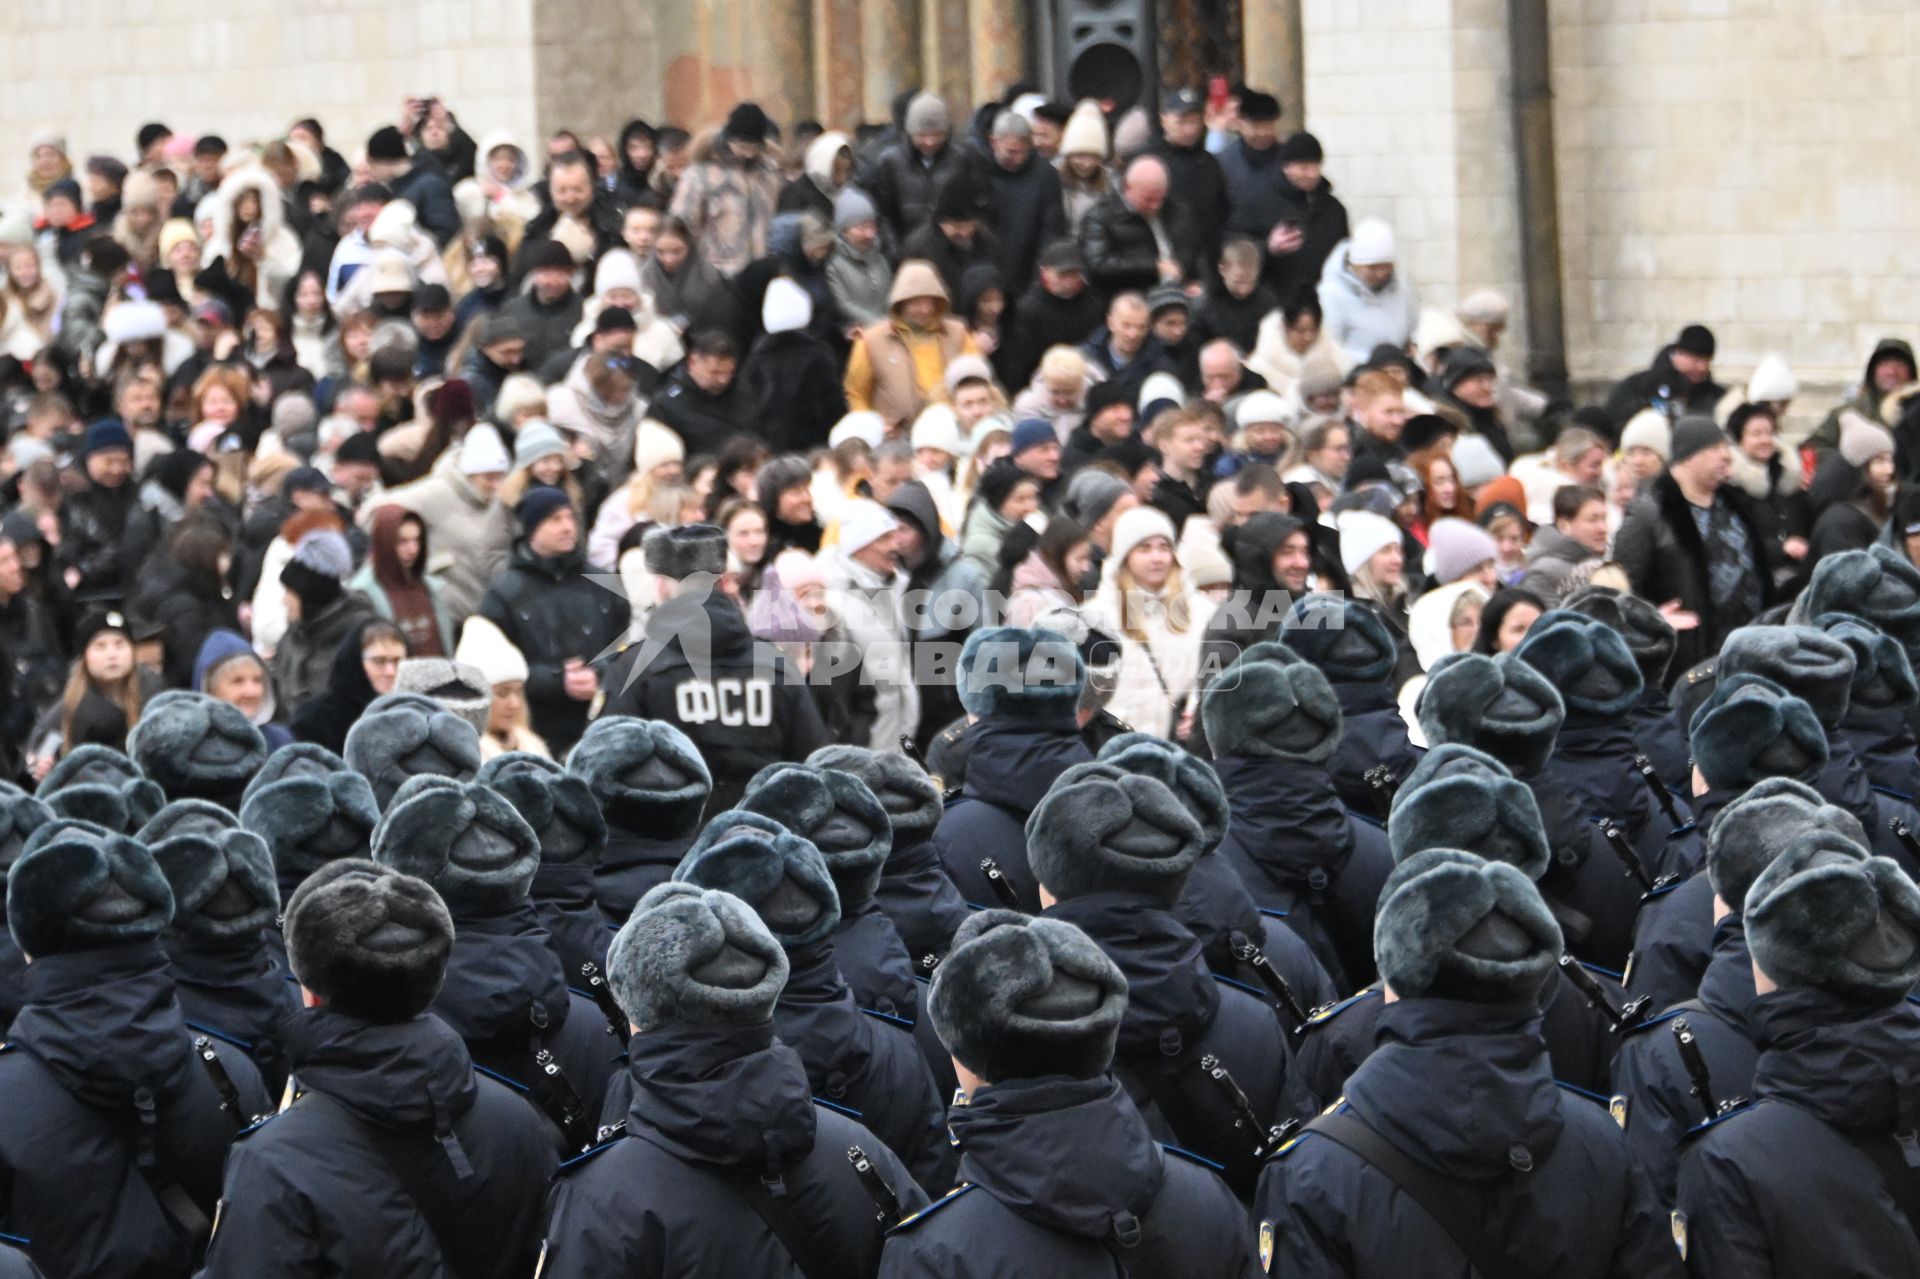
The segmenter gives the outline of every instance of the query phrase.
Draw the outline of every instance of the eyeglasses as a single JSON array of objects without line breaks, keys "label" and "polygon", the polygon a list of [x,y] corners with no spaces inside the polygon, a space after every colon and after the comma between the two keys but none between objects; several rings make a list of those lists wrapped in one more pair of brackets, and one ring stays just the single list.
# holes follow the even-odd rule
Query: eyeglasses
[{"label": "eyeglasses", "polygon": [[377,656],[371,655],[363,655],[363,665],[382,668],[397,667],[404,658],[398,657]]}]

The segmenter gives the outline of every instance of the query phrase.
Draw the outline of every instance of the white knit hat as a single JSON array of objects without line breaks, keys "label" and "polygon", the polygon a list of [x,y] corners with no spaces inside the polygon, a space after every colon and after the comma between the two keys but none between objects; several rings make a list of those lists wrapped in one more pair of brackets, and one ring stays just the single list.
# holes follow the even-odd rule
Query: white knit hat
[{"label": "white knit hat", "polygon": [[1142,382],[1140,391],[1136,399],[1136,411],[1144,413],[1148,406],[1160,400],[1169,400],[1177,404],[1184,405],[1187,392],[1176,376],[1166,372],[1156,372],[1147,376]]},{"label": "white knit hat", "polygon": [[871,448],[878,448],[885,438],[886,422],[878,413],[870,411],[853,411],[843,416],[830,431],[828,442],[829,448],[836,448],[847,441],[857,439],[865,442]]},{"label": "white knit hat", "polygon": [[799,285],[787,277],[776,277],[767,284],[762,307],[762,324],[769,334],[788,332],[803,329],[811,322],[813,309],[811,296]]},{"label": "white knit hat", "polygon": [[1357,266],[1390,264],[1395,261],[1395,236],[1390,224],[1376,217],[1369,217],[1361,220],[1353,229],[1348,243],[1347,260],[1350,265]]},{"label": "white knit hat", "polygon": [[469,429],[461,445],[458,462],[460,473],[469,476],[480,474],[504,474],[511,469],[511,459],[497,430],[491,424],[481,423]]},{"label": "white knit hat", "polygon": [[913,424],[910,436],[911,447],[915,449],[928,448],[938,450],[953,456],[959,456],[964,449],[956,415],[949,405],[936,403],[928,406],[918,415]]},{"label": "white knit hat", "polygon": [[1619,443],[1622,451],[1635,447],[1646,447],[1656,453],[1663,462],[1670,460],[1672,427],[1669,419],[1657,410],[1649,408],[1640,410],[1632,416],[1622,430]]},{"label": "white knit hat", "polygon": [[1240,399],[1235,411],[1235,425],[1243,429],[1252,424],[1267,423],[1288,423],[1290,416],[1286,401],[1279,395],[1270,391],[1260,390],[1249,393]]},{"label": "white knit hat", "polygon": [[1112,534],[1112,549],[1107,561],[1117,568],[1124,565],[1127,558],[1140,544],[1154,537],[1164,537],[1172,548],[1177,542],[1177,535],[1171,521],[1164,513],[1154,507],[1136,506],[1125,511],[1115,523]]},{"label": "white knit hat", "polygon": [[1473,522],[1463,519],[1449,517],[1436,520],[1429,529],[1429,543],[1424,565],[1436,585],[1444,585],[1459,580],[1483,564],[1497,558],[1497,547],[1491,535]]},{"label": "white knit hat", "polygon": [[1058,154],[1063,158],[1078,154],[1091,154],[1105,160],[1108,153],[1108,140],[1106,124],[1097,102],[1086,100],[1075,108],[1063,130]]},{"label": "white knit hat", "polygon": [[517,681],[524,682],[529,676],[529,667],[523,654],[495,623],[477,613],[466,619],[454,656],[456,662],[467,664],[480,670],[490,686]]},{"label": "white knit hat", "polygon": [[642,292],[639,265],[631,251],[624,248],[617,248],[607,252],[600,260],[596,268],[594,278],[594,294],[603,296],[612,289],[623,289],[638,293]]},{"label": "white knit hat", "polygon": [[681,437],[670,428],[651,418],[644,418],[637,426],[635,438],[634,467],[637,474],[646,475],[659,466],[669,462],[684,461],[685,447]]},{"label": "white knit hat", "polygon": [[878,539],[899,527],[898,522],[888,510],[873,500],[862,498],[849,502],[842,513],[839,524],[839,544],[846,553],[853,554],[865,548]]},{"label": "white knit hat", "polygon": [[1468,434],[1458,438],[1452,448],[1450,457],[1459,485],[1470,491],[1493,481],[1505,473],[1505,462],[1486,438],[1477,434]]},{"label": "white knit hat", "polygon": [[1762,357],[1749,378],[1746,389],[1746,400],[1750,403],[1774,403],[1792,400],[1799,390],[1797,379],[1783,356],[1776,353],[1770,353]]},{"label": "white knit hat", "polygon": [[1400,544],[1402,537],[1400,528],[1390,520],[1366,510],[1350,510],[1340,514],[1337,519],[1343,568],[1350,575],[1366,564],[1375,554],[1389,546]]},{"label": "white knit hat", "polygon": [[1864,469],[1875,457],[1894,452],[1895,443],[1891,432],[1852,409],[1845,409],[1840,413],[1838,450],[1843,458],[1855,468]]}]

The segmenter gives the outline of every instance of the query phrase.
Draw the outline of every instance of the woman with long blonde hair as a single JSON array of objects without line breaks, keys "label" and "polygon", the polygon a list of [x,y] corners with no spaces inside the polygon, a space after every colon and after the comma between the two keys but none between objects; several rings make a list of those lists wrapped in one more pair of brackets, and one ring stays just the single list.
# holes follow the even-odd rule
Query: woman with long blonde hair
[{"label": "woman with long blonde hair", "polygon": [[123,751],[130,728],[138,721],[147,700],[160,690],[158,677],[138,666],[128,623],[119,611],[98,611],[88,615],[77,628],[75,642],[78,652],[60,700],[47,710],[32,734],[29,766],[36,778],[44,777],[54,763],[80,745],[97,744]]},{"label": "woman with long blonde hair", "polygon": [[1214,605],[1190,589],[1176,555],[1177,534],[1167,516],[1153,507],[1133,507],[1116,521],[1094,609],[1121,642],[1118,685],[1108,710],[1136,730],[1175,740],[1185,740],[1190,733],[1199,690],[1201,641]]}]

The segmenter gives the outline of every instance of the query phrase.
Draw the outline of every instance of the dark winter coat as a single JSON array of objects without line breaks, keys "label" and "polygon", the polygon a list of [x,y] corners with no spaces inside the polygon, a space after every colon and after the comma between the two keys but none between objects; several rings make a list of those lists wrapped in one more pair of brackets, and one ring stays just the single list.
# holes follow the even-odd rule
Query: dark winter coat
[{"label": "dark winter coat", "polygon": [[347,732],[376,695],[361,657],[360,634],[371,617],[370,605],[367,613],[336,646],[324,689],[293,709],[290,725],[296,740],[319,744],[336,753],[342,752]]},{"label": "dark winter coat", "polygon": [[1634,928],[1633,949],[1622,981],[1631,997],[1649,997],[1651,1010],[1660,1011],[1695,997],[1711,958],[1714,937],[1713,906],[1714,892],[1704,868],[1676,884],[1653,892],[1641,906]]},{"label": "dark winter coat", "polygon": [[568,291],[554,302],[542,302],[530,289],[504,304],[499,314],[516,320],[525,339],[525,352],[521,367],[536,369],[553,356],[569,349],[573,330],[579,325],[583,311],[583,300],[576,292]]},{"label": "dark winter coat", "polygon": [[155,556],[143,570],[128,607],[144,620],[161,628],[165,652],[162,676],[168,688],[193,689],[194,665],[204,640],[215,630],[240,631],[239,617],[232,596],[221,583],[189,570],[164,554]]},{"label": "dark winter coat", "polygon": [[1648,757],[1661,781],[1670,789],[1685,795],[1691,786],[1691,750],[1685,733],[1674,716],[1674,710],[1665,690],[1654,684],[1643,688],[1642,696],[1627,713],[1628,729],[1637,750]]},{"label": "dark winter coat", "polygon": [[592,581],[586,576],[584,551],[578,547],[567,555],[539,557],[524,539],[516,544],[506,570],[490,584],[477,612],[497,625],[527,661],[526,697],[533,729],[558,757],[563,757],[585,730],[590,703],[569,697],[564,688],[564,663],[570,658],[590,663],[611,650],[625,634],[631,609],[620,594]]},{"label": "dark winter coat", "polygon": [[1899,709],[1877,710],[1851,707],[1835,737],[1842,738],[1858,760],[1872,786],[1890,791],[1910,802],[1920,795],[1920,747],[1916,741],[1908,711]]},{"label": "dark winter coat", "polygon": [[867,171],[856,178],[856,185],[869,194],[896,245],[928,220],[939,189],[953,178],[967,176],[972,165],[966,150],[951,137],[931,159],[924,156],[904,137],[875,156]]},{"label": "dark winter coat", "polygon": [[1000,246],[1000,258],[1009,298],[1017,295],[1034,282],[1038,255],[1047,245],[1067,234],[1058,172],[1044,158],[1032,153],[1019,169],[1008,170],[992,159],[979,166],[985,197],[983,213]]},{"label": "dark winter coat", "polygon": [[1269,164],[1241,145],[1230,146],[1221,157],[1233,203],[1229,229],[1251,236],[1265,249],[1268,236],[1276,223],[1288,222],[1302,230],[1303,244],[1291,254],[1268,256],[1263,274],[1267,284],[1283,302],[1309,295],[1317,286],[1326,261],[1336,247],[1350,235],[1349,216],[1344,204],[1333,194],[1332,183],[1323,177],[1314,190],[1302,192],[1287,179],[1274,151],[1275,160]]},{"label": "dark winter coat", "polygon": [[[703,598],[681,595],[655,609],[648,617],[643,642],[626,647],[609,665],[602,685],[607,691],[601,715],[631,715],[673,723],[691,738],[710,768],[715,788],[705,810],[711,815],[735,806],[752,776],[770,762],[798,762],[829,740],[807,684],[780,659],[769,655],[765,665],[756,665],[757,646],[737,602],[716,591]],[[704,630],[708,651],[701,657],[698,641]]]},{"label": "dark winter coat", "polygon": [[[289,1043],[302,1094],[288,1110],[251,1130],[235,1146],[227,1169],[222,1216],[203,1274],[207,1279],[284,1279],[322,1275],[380,1275],[403,1279],[440,1279],[453,1273],[442,1245],[451,1243],[468,1262],[462,1276],[512,1278],[530,1273],[538,1250],[543,1192],[557,1162],[550,1132],[507,1086],[476,1070],[461,1040],[437,1017],[425,1015],[394,1025],[371,1024],[323,1007],[303,1011],[288,1021]],[[440,1239],[398,1176],[386,1150],[415,1168],[442,1218],[458,1228],[455,1240]]]},{"label": "dark winter coat", "polygon": [[375,617],[371,603],[357,591],[343,590],[342,594],[312,616],[293,623],[279,643],[269,664],[279,702],[297,716],[308,700],[333,684],[334,666],[343,646],[353,639],[352,662],[359,665],[358,636],[363,624]]},{"label": "dark winter coat", "polygon": [[737,376],[721,393],[711,393],[697,386],[684,363],[667,375],[658,393],[648,406],[648,415],[677,433],[681,438],[688,456],[717,454],[732,436],[753,430],[755,402]]},{"label": "dark winter coat", "polygon": [[136,1162],[136,1144],[128,1136],[140,1126],[138,1100],[151,1093],[154,1108],[153,1149],[159,1168],[209,1220],[221,1195],[221,1170],[236,1132],[271,1105],[256,1071],[242,1053],[216,1040],[210,1046],[237,1096],[229,1110],[181,1015],[160,944],[154,942],[40,958],[27,968],[26,1001],[0,1054],[0,1221],[51,1279],[185,1278],[195,1259]]},{"label": "dark winter coat", "polygon": [[60,508],[61,542],[54,555],[56,575],[64,578],[67,569],[78,570],[80,580],[71,587],[74,599],[103,605],[118,604],[138,587],[137,572],[159,538],[157,517],[141,505],[136,484],[131,480],[113,489],[89,481],[79,492],[66,495]]},{"label": "dark winter coat", "polygon": [[890,920],[914,963],[916,973],[928,971],[927,958],[944,958],[955,932],[968,915],[966,903],[946,871],[933,838],[897,842],[888,856],[874,902]]},{"label": "dark winter coat", "polygon": [[1309,944],[1338,989],[1353,990],[1373,980],[1372,928],[1375,903],[1393,863],[1383,828],[1352,816],[1339,798],[1329,775],[1317,768],[1246,756],[1227,756],[1212,763],[1226,789],[1231,813],[1228,831],[1218,851],[1235,868],[1259,907],[1279,914]]},{"label": "dark winter coat", "polygon": [[914,1023],[919,999],[915,963],[888,917],[873,900],[855,909],[843,898],[841,920],[832,936],[837,966],[862,1008]]},{"label": "dark winter coat", "polygon": [[535,876],[529,899],[539,923],[548,933],[554,950],[560,958],[567,983],[577,991],[583,988],[582,964],[591,963],[601,975],[607,972],[606,951],[613,937],[596,899],[594,867],[584,863],[542,863]]},{"label": "dark winter coat", "polygon": [[0,650],[10,662],[17,681],[15,695],[24,701],[28,720],[59,700],[70,667],[60,623],[52,606],[29,589],[0,605]]},{"label": "dark winter coat", "polygon": [[1337,792],[1350,811],[1385,819],[1392,792],[1378,789],[1365,778],[1369,770],[1384,764],[1398,784],[1406,781],[1424,753],[1413,746],[1394,691],[1386,682],[1364,683],[1333,682],[1331,686],[1342,707],[1342,737],[1329,769]]},{"label": "dark winter coat", "polygon": [[[1681,1164],[1678,1199],[1687,1221],[1690,1263],[1698,1275],[1909,1275],[1920,1273],[1920,1245],[1911,1222],[1892,1203],[1880,1171],[1858,1143],[1875,1142],[1893,1148],[1893,1133],[1910,1130],[1916,1099],[1912,1063],[1920,1049],[1920,1009],[1906,999],[1880,1007],[1853,1006],[1812,989],[1762,995],[1747,1010],[1760,1055],[1754,1074],[1753,1103],[1690,1137]],[[1911,1200],[1916,1173],[1907,1165],[1905,1195]],[[1904,1164],[1896,1147],[1892,1163]]]},{"label": "dark winter coat", "polygon": [[1615,384],[1605,401],[1604,410],[1612,425],[1615,439],[1634,414],[1651,407],[1675,419],[1689,414],[1712,415],[1726,389],[1711,379],[1698,383],[1690,382],[1675,370],[1671,362],[1672,346],[1662,349],[1649,368],[1630,375]]},{"label": "dark winter coat", "polygon": [[[1561,1279],[1677,1277],[1683,1272],[1662,1210],[1605,1107],[1555,1085],[1538,1031],[1538,1013],[1528,1005],[1480,1005],[1436,999],[1410,999],[1382,1010],[1379,1046],[1348,1082],[1342,1112],[1359,1120],[1411,1159],[1443,1176],[1471,1204],[1486,1236],[1500,1244],[1516,1273]],[[1285,1146],[1262,1175],[1254,1213],[1263,1236],[1270,1226],[1276,1245],[1273,1272],[1292,1276],[1351,1276],[1357,1279],[1452,1277],[1468,1273],[1469,1264],[1444,1227],[1379,1169],[1319,1132],[1309,1131]]]},{"label": "dark winter coat", "polygon": [[964,247],[950,240],[937,222],[927,222],[909,235],[900,246],[901,261],[920,259],[932,265],[953,302],[952,315],[965,320],[966,314],[960,304],[963,280],[969,272],[983,266],[997,270],[1001,252],[998,240],[989,229],[978,229],[970,242]]},{"label": "dark winter coat", "polygon": [[1016,1279],[1040,1274],[1068,1279],[1104,1279],[1115,1274],[1118,1257],[1130,1279],[1240,1279],[1254,1272],[1251,1243],[1242,1208],[1210,1164],[1184,1152],[1158,1147],[1128,1094],[1108,1076],[1085,1080],[1060,1077],[1012,1081],[981,1089],[954,1111],[951,1125],[961,1150],[961,1188],[888,1235],[880,1274],[891,1279]]},{"label": "dark winter coat", "polygon": [[190,1028],[225,1040],[245,1053],[259,1071],[268,1096],[277,1097],[286,1082],[288,1070],[284,1022],[301,1008],[299,987],[281,961],[279,952],[257,938],[227,945],[198,941],[177,933],[168,938],[168,951],[179,1007]]},{"label": "dark winter coat", "polygon": [[825,446],[831,429],[848,410],[838,363],[832,350],[822,341],[800,330],[762,336],[756,340],[742,368],[739,380],[765,446],[773,453],[805,453]]},{"label": "dark winter coat", "polygon": [[[1061,772],[1094,758],[1076,730],[1069,727],[1042,728],[1016,720],[980,720],[967,730],[966,780],[960,796],[949,804],[937,827],[933,841],[950,879],[970,906],[985,908],[1011,906],[1031,915],[1040,911],[1038,886],[1027,861],[1025,823]],[[982,862],[992,860],[1017,899],[1017,904],[1003,901],[982,869]]]},{"label": "dark winter coat", "polygon": [[453,197],[450,178],[440,162],[431,155],[419,151],[407,172],[392,183],[392,197],[396,200],[405,200],[414,206],[418,227],[431,233],[439,246],[444,248],[461,229],[462,219]]},{"label": "dark winter coat", "polygon": [[631,916],[634,907],[650,888],[669,880],[697,836],[697,829],[680,835],[662,836],[610,828],[607,846],[593,869],[593,893],[605,925],[617,931]]},{"label": "dark winter coat", "polygon": [[1003,327],[1002,341],[991,359],[1003,385],[1013,394],[1029,384],[1046,350],[1056,345],[1076,347],[1103,325],[1105,306],[1097,291],[1084,287],[1073,298],[1061,299],[1049,293],[1037,282],[1018,296]]},{"label": "dark winter coat", "polygon": [[793,1279],[799,1268],[740,1187],[766,1177],[841,1273],[857,1279],[877,1273],[882,1234],[874,1205],[848,1162],[847,1151],[857,1145],[873,1162],[906,1213],[924,1206],[926,1198],[895,1154],[844,1108],[811,1099],[808,1074],[794,1050],[761,1027],[659,1029],[633,1038],[625,1090],[631,1097],[619,1135],[563,1166],[551,1198],[543,1279],[600,1279],[615,1275],[644,1279]]},{"label": "dark winter coat", "polygon": [[1104,197],[1090,208],[1081,222],[1079,237],[1090,283],[1109,297],[1124,290],[1149,291],[1161,283],[1159,263],[1163,257],[1172,257],[1180,266],[1183,279],[1194,279],[1202,268],[1198,239],[1178,205],[1168,202],[1158,216],[1172,252],[1163,255],[1148,219],[1132,209],[1118,193]]},{"label": "dark winter coat", "polygon": [[[1161,138],[1151,150],[1167,167],[1169,200],[1179,206],[1187,224],[1198,231],[1197,251],[1200,263],[1210,277],[1213,273],[1228,224],[1229,195],[1221,162],[1204,146],[1204,139],[1191,146],[1176,146]],[[1250,341],[1242,350],[1252,350]]]},{"label": "dark winter coat", "polygon": [[1827,801],[1845,809],[1860,821],[1867,834],[1870,847],[1875,854],[1894,859],[1911,875],[1920,875],[1920,861],[1892,831],[1892,822],[1898,821],[1911,831],[1920,831],[1920,814],[1910,802],[1874,791],[1866,772],[1846,737],[1834,732],[1829,737],[1829,763],[1812,785]]},{"label": "dark winter coat", "polygon": [[1237,983],[1264,1001],[1280,1005],[1243,951],[1250,945],[1258,949],[1304,1010],[1333,1001],[1340,993],[1311,947],[1277,915],[1260,910],[1232,865],[1215,851],[1200,856],[1173,914],[1201,942],[1204,961],[1217,978]]},{"label": "dark winter coat", "polygon": [[[1717,651],[1729,632],[1755,619],[1743,616],[1721,616],[1709,593],[1706,553],[1688,503],[1671,476],[1663,473],[1648,483],[1630,507],[1615,539],[1613,557],[1626,569],[1636,594],[1656,603],[1678,598],[1683,608],[1700,616],[1700,626],[1679,633],[1670,671],[1682,672]],[[1761,592],[1762,608],[1773,601],[1771,566],[1766,557],[1765,527],[1752,511],[1752,499],[1735,486],[1723,485],[1716,497],[1745,525]]]}]

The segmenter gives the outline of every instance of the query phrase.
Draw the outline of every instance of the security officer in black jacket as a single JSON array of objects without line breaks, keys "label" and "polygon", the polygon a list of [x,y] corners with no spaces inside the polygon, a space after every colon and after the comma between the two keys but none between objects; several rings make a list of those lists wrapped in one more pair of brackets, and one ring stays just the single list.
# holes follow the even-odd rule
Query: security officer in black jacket
[{"label": "security officer in black jacket", "polygon": [[605,697],[595,716],[631,715],[673,723],[692,740],[712,771],[714,792],[708,811],[723,811],[737,803],[749,779],[769,762],[801,760],[830,740],[803,678],[769,645],[757,645],[735,600],[717,589],[725,568],[726,546],[724,532],[710,524],[650,530],[641,544],[647,571],[674,584],[674,593],[648,615],[643,642],[627,647],[611,662],[603,682]]},{"label": "security officer in black jacket", "polygon": [[863,1279],[876,1273],[884,1227],[925,1205],[926,1197],[891,1150],[843,1107],[814,1099],[805,1065],[775,1029],[775,1004],[788,980],[788,956],[752,908],[726,892],[676,881],[653,888],[620,932],[609,954],[613,989],[632,1026],[625,1109],[602,1143],[564,1166],[551,1198],[542,1279],[773,1279],[834,1274]]},{"label": "security officer in black jacket", "polygon": [[509,1087],[476,1069],[457,1033],[427,1010],[443,978],[454,941],[454,923],[428,883],[360,859],[346,859],[316,871],[290,902],[284,927],[306,1007],[288,1020],[287,1033],[298,1096],[282,1113],[243,1134],[228,1162],[219,1222],[203,1273],[204,1279],[284,1279],[317,1274],[518,1278],[535,1264],[543,1193],[557,1161],[549,1130]]},{"label": "security officer in black jacket", "polygon": [[39,827],[9,875],[7,910],[12,937],[28,959],[24,1005],[0,1054],[0,1230],[21,1244],[50,1279],[115,1279],[135,1275],[174,1279],[190,1273],[216,1212],[223,1163],[235,1133],[271,1104],[251,1063],[231,1045],[195,1035],[182,1018],[160,940],[174,911],[168,882],[141,843],[91,824],[63,818]]}]

